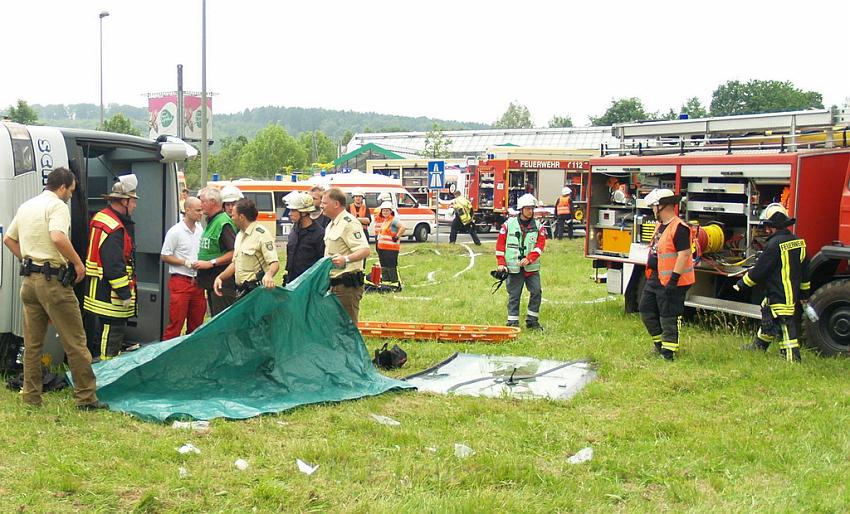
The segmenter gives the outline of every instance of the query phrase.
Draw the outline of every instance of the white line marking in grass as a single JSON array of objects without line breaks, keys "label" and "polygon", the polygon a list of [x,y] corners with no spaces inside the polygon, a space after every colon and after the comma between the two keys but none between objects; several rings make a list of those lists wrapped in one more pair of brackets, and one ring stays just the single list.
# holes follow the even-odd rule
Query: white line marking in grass
[{"label": "white line marking in grass", "polygon": [[467,250],[469,258],[469,263],[466,268],[454,274],[452,278],[456,278],[460,275],[469,270],[474,266],[476,254],[473,251],[471,247],[466,244],[462,243],[461,245]]},{"label": "white line marking in grass", "polygon": [[599,298],[591,300],[579,301],[557,300],[550,300],[542,297],[542,302],[547,303],[557,304],[564,305],[581,305],[602,303],[610,301],[617,299],[617,296],[610,295],[608,296]]},{"label": "white line marking in grass", "polygon": [[399,256],[403,256],[412,254],[416,252],[417,250],[415,249],[407,252],[403,252],[399,254]]},{"label": "white line marking in grass", "polygon": [[415,300],[430,301],[434,298],[430,297],[418,296],[399,296],[395,295],[391,298],[401,300]]},{"label": "white line marking in grass", "polygon": [[441,254],[438,249],[433,249],[433,251],[436,255],[440,256]]}]

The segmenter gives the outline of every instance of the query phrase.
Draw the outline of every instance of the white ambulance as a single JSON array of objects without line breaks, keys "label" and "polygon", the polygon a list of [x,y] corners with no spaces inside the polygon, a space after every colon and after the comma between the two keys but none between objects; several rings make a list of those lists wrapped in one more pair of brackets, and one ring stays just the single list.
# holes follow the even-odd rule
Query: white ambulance
[{"label": "white ambulance", "polygon": [[[349,204],[352,200],[352,192],[359,189],[365,194],[364,199],[368,208],[373,210],[379,206],[378,198],[381,193],[389,193],[401,221],[407,228],[408,239],[420,242],[426,242],[430,233],[435,233],[437,220],[435,210],[426,206],[421,206],[409,191],[403,187],[400,180],[391,178],[383,175],[358,172],[352,172],[311,177],[308,182],[327,188],[334,187],[339,188],[349,196]],[[370,235],[375,235],[375,225],[374,220],[369,228]]]},{"label": "white ambulance", "polygon": [[[57,167],[67,167],[77,176],[79,183],[70,204],[72,220],[71,240],[78,254],[85,259],[88,240],[88,223],[91,216],[107,205],[101,196],[108,191],[118,176],[133,173],[138,177],[139,202],[133,218],[136,222],[136,258],[138,317],[129,319],[128,341],[147,342],[159,340],[164,325],[168,320],[167,270],[159,260],[164,233],[179,220],[177,162],[196,156],[197,150],[179,140],[170,137],[157,141],[126,135],[88,130],[20,125],[4,120],[0,125],[0,241],[21,203],[41,193],[48,174]],[[18,261],[4,245],[0,247],[0,346],[19,340],[22,336],[22,307],[19,295],[20,283]],[[61,363],[63,355],[55,330],[48,330],[45,352]],[[82,281],[75,289],[79,298],[82,294]]]}]

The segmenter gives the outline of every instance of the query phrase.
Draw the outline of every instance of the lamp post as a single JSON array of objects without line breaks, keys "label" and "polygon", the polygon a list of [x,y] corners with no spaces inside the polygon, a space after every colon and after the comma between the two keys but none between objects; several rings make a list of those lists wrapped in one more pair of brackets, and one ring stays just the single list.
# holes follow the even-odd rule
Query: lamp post
[{"label": "lamp post", "polygon": [[102,22],[103,18],[109,16],[109,12],[105,11],[99,12],[100,38],[100,123],[99,128],[102,129],[104,125],[104,113],[103,90],[103,41]]},{"label": "lamp post", "polygon": [[201,169],[200,173],[201,187],[206,187],[207,174],[208,170],[208,153],[209,149],[208,144],[207,121],[208,117],[207,104],[206,69],[206,0],[202,0],[202,61],[201,65],[202,73],[202,84],[201,107],[202,116],[201,139]]}]

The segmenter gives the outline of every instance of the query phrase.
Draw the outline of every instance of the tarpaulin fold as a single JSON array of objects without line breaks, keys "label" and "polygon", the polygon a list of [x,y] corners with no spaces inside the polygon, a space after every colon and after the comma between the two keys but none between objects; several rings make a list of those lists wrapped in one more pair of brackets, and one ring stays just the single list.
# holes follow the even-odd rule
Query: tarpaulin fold
[{"label": "tarpaulin fold", "polygon": [[334,295],[328,291],[330,260],[325,258],[289,285],[272,289],[256,289],[190,335],[151,345],[94,365],[100,400],[109,403],[110,409],[129,413],[147,420],[162,421],[179,418],[206,420],[220,417],[238,419],[287,410],[301,405],[339,401],[381,394],[389,390],[413,388],[410,384],[383,376],[374,367],[359,331]]}]

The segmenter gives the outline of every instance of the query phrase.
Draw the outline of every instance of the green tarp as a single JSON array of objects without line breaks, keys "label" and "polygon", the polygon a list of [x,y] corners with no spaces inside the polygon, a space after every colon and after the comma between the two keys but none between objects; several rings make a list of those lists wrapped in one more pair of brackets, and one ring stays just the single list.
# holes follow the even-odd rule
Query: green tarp
[{"label": "green tarp", "polygon": [[122,411],[150,421],[191,418],[202,420],[217,418],[243,419],[267,413],[284,411],[301,405],[345,400],[380,394],[392,389],[406,389],[414,386],[380,375],[374,367],[359,331],[334,295],[328,292],[328,274],[333,264],[326,257],[292,283],[275,289],[257,289],[190,335],[151,345],[94,365],[100,400],[109,403],[111,410]]}]

